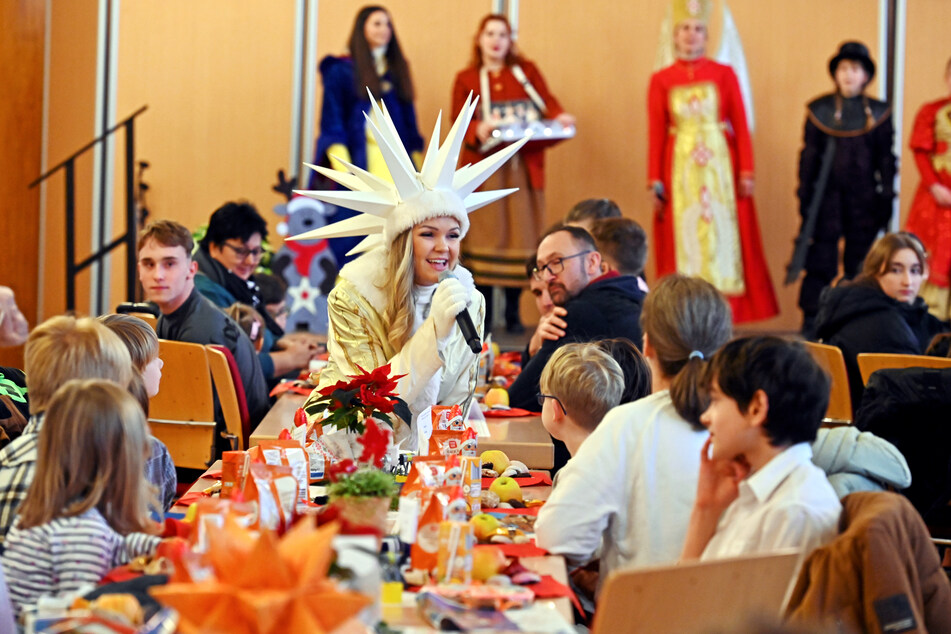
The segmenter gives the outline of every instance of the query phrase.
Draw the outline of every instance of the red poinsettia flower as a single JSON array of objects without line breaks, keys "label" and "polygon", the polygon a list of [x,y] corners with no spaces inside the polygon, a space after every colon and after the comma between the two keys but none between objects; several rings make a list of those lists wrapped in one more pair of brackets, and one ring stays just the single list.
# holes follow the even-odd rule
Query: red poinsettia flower
[{"label": "red poinsettia flower", "polygon": [[390,431],[384,428],[376,421],[372,419],[367,419],[365,426],[365,432],[356,440],[365,447],[359,458],[359,462],[370,463],[377,468],[382,468],[384,458],[390,444]]},{"label": "red poinsettia flower", "polygon": [[343,477],[352,474],[358,469],[358,465],[352,460],[347,459],[331,464],[327,469],[327,475],[331,482],[337,482]]}]

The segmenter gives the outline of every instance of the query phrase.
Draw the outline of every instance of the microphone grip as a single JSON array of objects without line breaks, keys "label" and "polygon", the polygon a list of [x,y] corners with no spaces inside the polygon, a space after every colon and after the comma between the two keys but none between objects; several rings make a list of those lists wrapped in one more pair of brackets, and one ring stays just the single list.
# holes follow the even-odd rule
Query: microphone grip
[{"label": "microphone grip", "polygon": [[[467,344],[475,354],[480,354],[482,350],[482,343],[468,311],[464,307],[461,312],[456,315],[456,322]],[[439,274],[438,279],[440,282],[448,278],[456,277],[449,271],[444,271]]]}]

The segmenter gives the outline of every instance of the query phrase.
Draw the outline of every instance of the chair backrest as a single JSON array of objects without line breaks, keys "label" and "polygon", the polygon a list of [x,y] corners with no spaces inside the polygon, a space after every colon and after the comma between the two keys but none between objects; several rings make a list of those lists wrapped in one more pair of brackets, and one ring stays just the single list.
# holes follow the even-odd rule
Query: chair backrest
[{"label": "chair backrest", "polygon": [[133,312],[128,314],[138,318],[144,321],[156,331],[157,325],[157,318],[153,315],[149,313]]},{"label": "chair backrest", "polygon": [[880,353],[861,353],[856,356],[863,383],[867,385],[872,372],[883,369],[901,369],[917,367],[941,369],[946,368],[951,368],[951,358],[920,355]]},{"label": "chair backrest", "polygon": [[779,620],[787,591],[795,579],[800,555],[798,549],[770,554],[624,570],[612,575],[602,589],[598,602],[592,632],[596,634],[614,634],[622,632],[683,633],[687,634],[726,629],[752,616],[762,616]]},{"label": "chair backrest", "polygon": [[836,422],[853,421],[852,407],[848,376],[844,358],[840,349],[835,346],[806,341],[804,344],[818,365],[830,376],[831,382],[829,403],[826,414],[826,421]]},{"label": "chair backrest", "polygon": [[211,377],[205,347],[199,344],[159,339],[159,355],[164,364],[161,388],[158,394],[150,400],[149,424],[153,435],[165,442],[176,466],[189,468],[206,469],[214,457],[215,433],[214,401]]},{"label": "chair backrest", "polygon": [[250,434],[250,422],[244,390],[238,371],[237,365],[230,351],[224,346],[208,344],[207,348],[208,360],[215,388],[229,435],[233,436],[237,441],[237,450],[244,450],[248,449],[248,441]]}]

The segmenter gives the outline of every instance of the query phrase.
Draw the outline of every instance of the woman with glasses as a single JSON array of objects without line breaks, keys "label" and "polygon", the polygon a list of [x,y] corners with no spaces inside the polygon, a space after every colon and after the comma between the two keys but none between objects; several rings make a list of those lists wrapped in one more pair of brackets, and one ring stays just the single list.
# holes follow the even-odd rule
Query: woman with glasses
[{"label": "woman with glasses", "polygon": [[317,355],[317,345],[297,336],[286,337],[283,329],[264,307],[254,274],[264,254],[264,242],[268,232],[266,223],[251,203],[241,201],[225,203],[211,215],[206,233],[193,257],[198,264],[195,286],[206,297],[223,309],[240,302],[258,310],[265,322],[264,342],[259,358],[265,377],[271,382],[289,373],[295,373],[308,367],[309,361]]},{"label": "woman with glasses", "polygon": [[554,554],[564,555],[571,568],[586,565],[601,548],[600,578],[602,582],[614,570],[634,566],[675,562],[680,554],[696,492],[701,447],[709,436],[699,420],[709,401],[702,383],[707,361],[732,335],[731,311],[724,297],[708,281],[674,274],[663,278],[647,296],[641,316],[644,355],[651,369],[652,395],[610,410],[559,474],[557,485],[539,513],[535,528],[537,545]]}]

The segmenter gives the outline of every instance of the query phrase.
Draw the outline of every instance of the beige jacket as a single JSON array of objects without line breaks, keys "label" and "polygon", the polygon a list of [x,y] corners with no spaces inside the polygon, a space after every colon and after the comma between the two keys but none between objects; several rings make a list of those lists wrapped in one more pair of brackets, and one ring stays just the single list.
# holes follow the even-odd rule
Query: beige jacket
[{"label": "beige jacket", "polygon": [[[406,374],[397,384],[397,392],[407,403],[413,416],[414,425],[412,430],[397,422],[396,442],[405,439],[403,449],[416,449],[415,418],[429,406],[459,404],[467,414],[475,386],[478,368],[478,357],[469,348],[458,328],[454,328],[445,340],[437,340],[433,322],[429,315],[429,306],[435,287],[414,287],[417,303],[416,323],[411,337],[400,350],[395,350],[387,339],[388,327],[381,314],[385,301],[383,272],[385,268],[385,252],[381,249],[374,249],[346,265],[328,299],[329,322],[328,341],[329,363],[321,372],[318,386],[311,397],[318,396],[316,391],[360,372],[357,366],[369,371],[390,362],[393,375]],[[452,272],[472,294],[468,310],[478,333],[482,336],[485,306],[483,296],[476,290],[470,272],[458,265]]]}]

